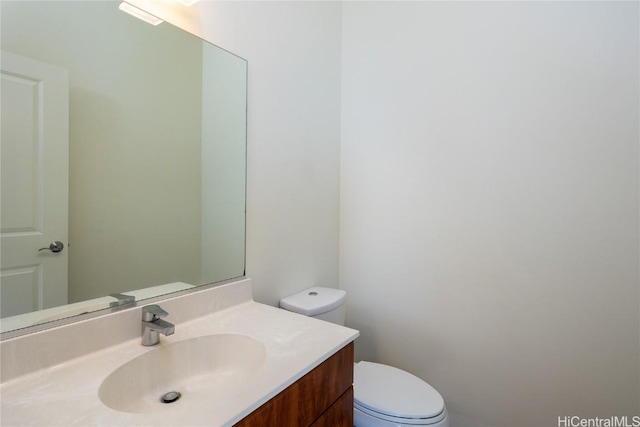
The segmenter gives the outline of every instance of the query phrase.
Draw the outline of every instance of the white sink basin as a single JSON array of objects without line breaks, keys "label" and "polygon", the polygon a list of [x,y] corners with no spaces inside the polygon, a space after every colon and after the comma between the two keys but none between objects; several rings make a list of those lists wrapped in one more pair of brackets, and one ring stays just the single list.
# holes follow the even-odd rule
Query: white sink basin
[{"label": "white sink basin", "polygon": [[[133,359],[113,371],[102,383],[99,389],[99,397],[104,404],[113,409],[124,412],[139,413],[165,410],[195,403],[203,399],[215,399],[216,395],[224,394],[226,389],[248,379],[253,372],[260,367],[266,357],[265,346],[260,342],[246,335],[232,334],[217,334],[188,339],[157,348]],[[182,396],[171,403],[162,403],[161,398],[171,392],[178,392]],[[174,399],[176,395],[169,394],[169,399]]]}]

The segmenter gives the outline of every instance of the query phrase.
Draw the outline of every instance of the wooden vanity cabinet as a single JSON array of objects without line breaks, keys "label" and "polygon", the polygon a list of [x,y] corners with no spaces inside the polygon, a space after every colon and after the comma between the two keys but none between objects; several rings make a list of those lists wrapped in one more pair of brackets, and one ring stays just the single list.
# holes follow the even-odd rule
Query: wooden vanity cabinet
[{"label": "wooden vanity cabinet", "polygon": [[344,427],[353,427],[353,380],[354,344],[350,343],[304,376],[240,421],[234,426],[241,427]]}]

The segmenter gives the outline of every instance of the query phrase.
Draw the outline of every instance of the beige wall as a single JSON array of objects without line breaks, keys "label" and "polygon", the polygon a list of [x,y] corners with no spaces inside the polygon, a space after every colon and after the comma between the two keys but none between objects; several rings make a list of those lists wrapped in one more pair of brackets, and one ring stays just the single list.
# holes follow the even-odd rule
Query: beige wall
[{"label": "beige wall", "polygon": [[341,286],[349,292],[348,325],[361,330],[356,357],[397,365],[424,378],[442,393],[449,409],[472,420],[473,426],[557,426],[559,416],[608,417],[615,415],[640,415],[639,288],[639,163],[639,11],[637,2],[344,2],[342,52]]},{"label": "beige wall", "polygon": [[[70,69],[70,161],[69,302],[175,281],[198,282],[200,273],[200,183],[201,82],[200,44],[181,34],[178,41],[165,33],[169,28],[153,27],[119,11],[117,2],[5,1],[2,5],[2,44],[5,49]],[[179,88],[170,88],[166,82],[180,81]],[[141,51],[131,40],[149,46]]]}]

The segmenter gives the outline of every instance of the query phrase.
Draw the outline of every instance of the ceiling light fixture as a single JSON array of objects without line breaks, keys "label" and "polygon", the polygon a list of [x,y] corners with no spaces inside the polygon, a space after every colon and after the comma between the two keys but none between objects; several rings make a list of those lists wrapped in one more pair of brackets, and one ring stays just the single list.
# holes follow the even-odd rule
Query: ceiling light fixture
[{"label": "ceiling light fixture", "polygon": [[194,4],[200,0],[178,0],[180,3],[188,7]]},{"label": "ceiling light fixture", "polygon": [[150,24],[155,26],[160,24],[164,21],[128,3],[122,2],[119,6],[120,10],[129,14]]}]

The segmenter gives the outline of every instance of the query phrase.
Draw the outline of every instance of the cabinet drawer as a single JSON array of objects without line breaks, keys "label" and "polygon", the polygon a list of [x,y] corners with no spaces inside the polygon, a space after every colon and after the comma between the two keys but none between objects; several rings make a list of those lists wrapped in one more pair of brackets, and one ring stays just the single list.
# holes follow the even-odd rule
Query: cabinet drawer
[{"label": "cabinet drawer", "polygon": [[[297,427],[310,426],[316,420],[339,399],[344,400],[350,399],[349,410],[352,414],[353,394],[345,393],[353,386],[354,343],[350,343],[318,366],[236,424],[237,427],[289,427]],[[343,402],[343,407],[347,404]]]},{"label": "cabinet drawer", "polygon": [[330,406],[328,410],[323,413],[312,425],[311,427],[353,427],[353,387],[350,387],[339,399]]}]

